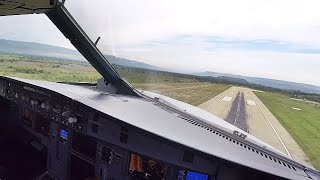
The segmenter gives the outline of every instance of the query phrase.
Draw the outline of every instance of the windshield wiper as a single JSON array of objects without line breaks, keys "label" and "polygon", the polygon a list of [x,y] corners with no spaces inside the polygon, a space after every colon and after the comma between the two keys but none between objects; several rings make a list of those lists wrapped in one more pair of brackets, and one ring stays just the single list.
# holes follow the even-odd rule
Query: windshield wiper
[{"label": "windshield wiper", "polygon": [[103,77],[107,85],[111,85],[117,89],[116,93],[135,96],[139,96],[139,92],[132,88],[128,83],[123,80],[106,58],[99,50],[76,21],[61,2],[57,8],[45,13],[48,17],[64,35],[65,37],[69,39],[74,46],[88,61]]}]

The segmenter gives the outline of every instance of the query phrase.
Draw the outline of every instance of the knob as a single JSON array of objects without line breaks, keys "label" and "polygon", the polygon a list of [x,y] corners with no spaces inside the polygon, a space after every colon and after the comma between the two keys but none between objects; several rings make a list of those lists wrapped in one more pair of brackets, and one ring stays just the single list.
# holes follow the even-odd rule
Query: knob
[{"label": "knob", "polygon": [[17,92],[15,95],[15,98],[19,98],[19,94]]},{"label": "knob", "polygon": [[35,105],[39,104],[38,103],[38,101],[36,100],[32,100],[30,101],[32,106]]},{"label": "knob", "polygon": [[45,104],[43,102],[41,105],[41,108],[45,109],[43,108],[45,108]]},{"label": "knob", "polygon": [[71,125],[71,123],[76,123],[77,122],[77,118],[75,117],[70,117],[69,116],[68,121]]},{"label": "knob", "polygon": [[64,111],[62,114],[62,116],[67,117],[71,115],[71,111]]},{"label": "knob", "polygon": [[73,117],[69,117],[68,120],[69,123],[73,123]]},{"label": "knob", "polygon": [[56,113],[60,113],[61,112],[60,109],[56,108],[53,108],[53,111]]}]

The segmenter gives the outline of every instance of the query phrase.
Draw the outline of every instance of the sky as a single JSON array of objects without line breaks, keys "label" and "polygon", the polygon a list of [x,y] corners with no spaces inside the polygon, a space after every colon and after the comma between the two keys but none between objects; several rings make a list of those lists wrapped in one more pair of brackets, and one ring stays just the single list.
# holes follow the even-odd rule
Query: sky
[{"label": "sky", "polygon": [[[270,78],[312,84],[320,86],[320,19],[320,0],[241,0],[223,0],[219,1],[213,0],[163,0],[159,1],[147,0],[137,0],[133,1],[121,0],[66,0],[66,6],[94,42],[100,35],[98,46],[103,53],[109,54],[183,72],[192,72],[209,71]],[[74,48],[44,15],[29,15],[0,18],[0,38],[15,40],[37,42],[70,48]]]}]

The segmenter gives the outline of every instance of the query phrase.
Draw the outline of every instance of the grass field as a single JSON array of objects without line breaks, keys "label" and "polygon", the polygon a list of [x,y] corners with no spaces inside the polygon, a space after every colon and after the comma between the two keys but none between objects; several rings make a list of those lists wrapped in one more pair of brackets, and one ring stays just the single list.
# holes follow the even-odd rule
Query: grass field
[{"label": "grass field", "polygon": [[146,90],[148,90],[154,92],[171,97],[173,98],[196,106],[201,104],[206,101],[219,94],[230,87],[232,87],[230,85],[220,84],[209,83],[199,82],[192,82],[190,83],[178,83],[156,84],[135,84],[133,85],[139,89]]},{"label": "grass field", "polygon": [[[280,122],[287,130],[303,150],[307,155],[315,168],[320,169],[320,106],[304,102],[300,102],[289,99],[289,96],[276,93],[271,93],[267,92],[263,93],[258,92],[254,92],[260,99],[268,108],[271,112]],[[293,110],[292,107],[299,108],[301,109],[301,111]]]},{"label": "grass field", "polygon": [[66,61],[56,60],[51,60],[40,58],[30,58],[19,56],[12,55],[14,56],[0,56],[0,75],[19,77],[29,79],[38,79],[57,82],[94,82],[101,77],[90,65],[79,62]]},{"label": "grass field", "polygon": [[[133,84],[133,86],[139,89],[147,90],[168,96],[181,101],[194,105],[198,105],[208,100],[230,87],[229,85],[204,82],[200,82],[188,77],[180,76],[177,74],[173,74],[140,69],[136,69],[123,67],[116,67],[117,72],[128,81]],[[0,55],[0,75],[18,77],[29,79],[46,80],[56,82],[96,82],[101,76],[92,66],[87,63],[78,61],[73,61],[55,60],[46,58],[32,57],[28,57],[13,55]]]}]

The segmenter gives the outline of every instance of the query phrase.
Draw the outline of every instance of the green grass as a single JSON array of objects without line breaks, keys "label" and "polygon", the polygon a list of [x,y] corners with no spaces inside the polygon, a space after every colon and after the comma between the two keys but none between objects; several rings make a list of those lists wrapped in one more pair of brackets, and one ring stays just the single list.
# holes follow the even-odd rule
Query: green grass
[{"label": "green grass", "polygon": [[[280,122],[287,130],[303,150],[307,155],[315,168],[320,169],[320,106],[303,102],[299,102],[289,99],[289,96],[276,93],[272,93],[264,92],[266,93],[254,92],[260,99],[268,108],[271,112]],[[292,107],[303,109],[301,111],[293,110]]]},{"label": "green grass", "polygon": [[22,58],[18,55],[15,59],[14,56],[0,56],[0,74],[6,76],[11,76],[24,78],[29,79],[34,79],[51,81],[58,82],[96,82],[101,76],[93,68],[88,65],[83,64],[70,61],[60,61],[36,59],[31,60]]},{"label": "green grass", "polygon": [[222,92],[231,87],[230,85],[220,84],[211,83],[199,82],[192,82],[188,83],[170,83],[162,84],[164,83],[152,84],[135,84],[133,85],[139,89],[146,90],[147,90],[161,94],[181,101],[197,106],[203,103]]},{"label": "green grass", "polygon": [[[115,66],[117,72],[135,87],[139,89],[147,90],[162,94],[181,101],[194,105],[198,105],[208,100],[230,87],[229,85],[204,82],[200,82],[188,76],[183,76],[178,74],[140,69],[121,67]],[[60,60],[45,58],[20,56],[14,55],[0,55],[0,75],[17,77],[29,79],[46,80],[56,82],[96,82],[101,76],[92,66],[84,62]]]}]

